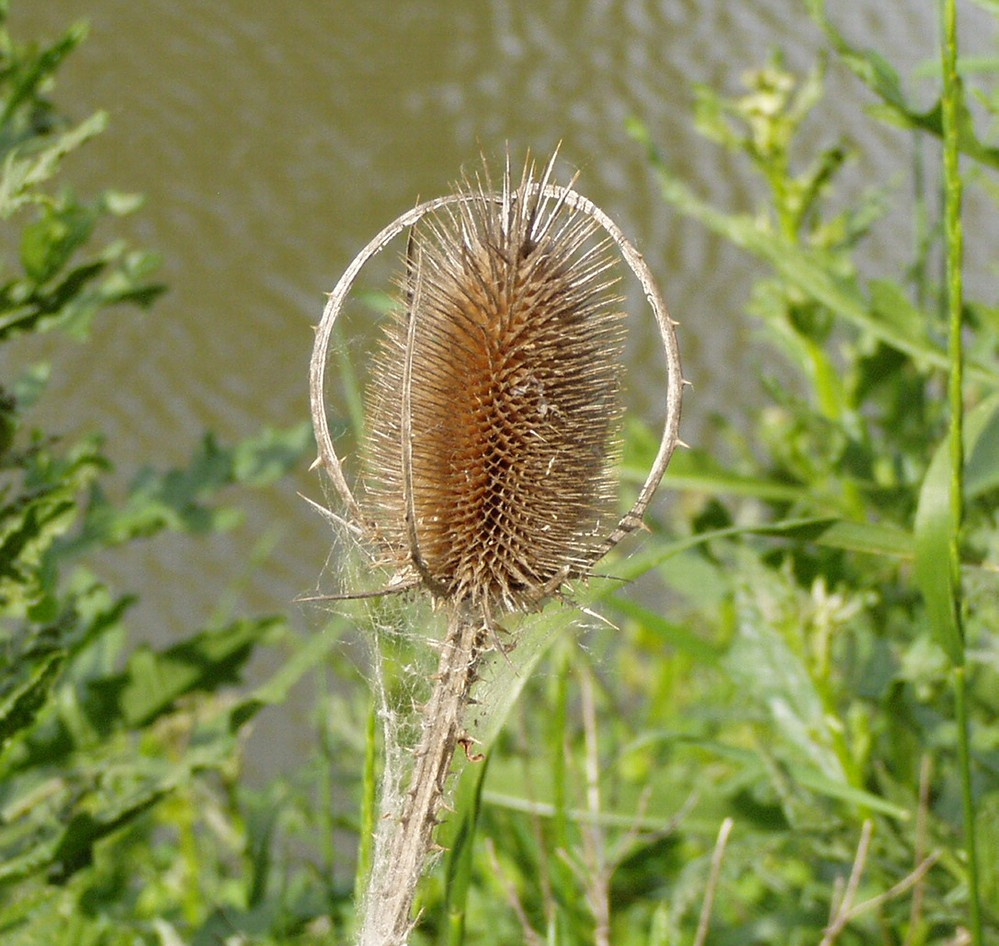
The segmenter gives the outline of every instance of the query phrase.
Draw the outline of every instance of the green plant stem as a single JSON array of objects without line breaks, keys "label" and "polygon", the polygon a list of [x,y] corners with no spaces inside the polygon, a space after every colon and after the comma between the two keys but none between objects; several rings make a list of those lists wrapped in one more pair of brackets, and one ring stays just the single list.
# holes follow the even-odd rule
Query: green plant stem
[{"label": "green plant stem", "polygon": [[945,93],[943,99],[945,198],[945,224],[947,255],[947,300],[949,319],[949,371],[948,394],[950,413],[950,437],[949,446],[951,473],[950,504],[951,530],[949,548],[950,567],[955,579],[955,602],[959,626],[961,622],[959,537],[963,516],[964,449],[963,442],[963,349],[962,337],[963,269],[962,188],[957,143],[961,89],[956,70],[956,0],[944,0],[945,33],[943,55]]},{"label": "green plant stem", "polygon": [[[963,641],[959,543],[963,516],[964,462],[963,411],[963,346],[962,337],[963,279],[962,179],[960,174],[958,140],[962,105],[962,91],[957,69],[957,25],[956,0],[943,0],[943,28],[942,59],[944,90],[942,101],[944,174],[945,178],[945,226],[947,253],[947,296],[949,320],[949,355],[950,367],[948,389],[950,424],[949,454],[951,467],[949,564],[954,580],[955,612],[959,635]],[[974,946],[982,946],[982,927],[980,911],[978,866],[975,833],[975,810],[971,784],[971,767],[964,653],[962,646],[960,661],[953,669],[958,746],[961,777],[965,844],[968,866],[969,901],[971,934]]]},{"label": "green plant stem", "polygon": [[979,879],[977,849],[975,830],[975,809],[971,781],[971,768],[966,691],[966,667],[958,666],[952,670],[955,698],[955,710],[958,726],[958,747],[961,778],[961,786],[968,874],[970,921],[973,946],[983,946],[982,927],[979,892]]}]

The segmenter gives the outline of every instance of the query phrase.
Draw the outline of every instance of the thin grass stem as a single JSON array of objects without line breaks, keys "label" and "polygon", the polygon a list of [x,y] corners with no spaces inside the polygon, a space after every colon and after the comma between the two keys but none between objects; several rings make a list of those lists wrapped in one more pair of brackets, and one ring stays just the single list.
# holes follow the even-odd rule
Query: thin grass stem
[{"label": "thin grass stem", "polygon": [[730,817],[726,817],[721,825],[711,860],[710,872],[694,942],[694,946],[704,946],[707,940],[715,897],[720,880],[722,865],[730,833],[734,825],[734,820]]},{"label": "thin grass stem", "polygon": [[[963,640],[960,573],[960,535],[963,518],[964,454],[963,341],[963,260],[962,183],[959,161],[959,127],[962,109],[962,87],[957,71],[957,21],[956,0],[943,0],[942,59],[944,92],[942,100],[944,177],[945,181],[945,230],[947,261],[947,296],[949,323],[949,374],[948,393],[950,421],[949,451],[951,468],[949,565],[954,576],[955,610],[959,634]],[[975,809],[971,783],[971,758],[969,740],[969,722],[966,695],[966,672],[962,648],[960,661],[953,669],[953,677],[963,809],[965,848],[967,858],[971,936],[974,946],[982,945],[982,925],[980,911],[978,864],[975,834]]]}]

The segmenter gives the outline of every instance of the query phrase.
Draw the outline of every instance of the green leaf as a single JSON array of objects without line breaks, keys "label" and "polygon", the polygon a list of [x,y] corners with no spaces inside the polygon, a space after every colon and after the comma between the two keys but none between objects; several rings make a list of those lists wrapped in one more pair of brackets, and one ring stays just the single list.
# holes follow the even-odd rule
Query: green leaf
[{"label": "green leaf", "polygon": [[168,794],[169,788],[152,786],[142,791],[120,807],[94,815],[89,812],[80,812],[69,821],[54,847],[51,860],[54,867],[52,878],[56,883],[64,883],[76,872],[90,865],[93,859],[93,848],[97,842],[120,829],[147,811]]},{"label": "green leaf", "polygon": [[311,423],[306,421],[285,429],[265,429],[260,434],[237,445],[233,452],[232,477],[235,482],[256,486],[270,485],[290,471],[314,444]]},{"label": "green leaf", "polygon": [[454,803],[455,813],[446,821],[440,834],[439,842],[448,850],[445,866],[445,908],[447,920],[447,946],[461,946],[464,942],[465,918],[467,895],[471,884],[476,831],[482,804],[482,794],[488,769],[488,757],[476,766],[476,779],[461,778]]},{"label": "green leaf", "polygon": [[[980,420],[976,419],[976,428],[980,422],[981,427],[970,449],[965,472],[965,493],[968,498],[976,498],[989,491],[999,487],[999,399],[991,399],[980,406],[981,415]],[[975,433],[969,429],[968,435]]]},{"label": "green leaf", "polygon": [[74,252],[89,239],[98,215],[94,209],[73,203],[59,208],[46,207],[40,219],[22,231],[21,252],[22,264],[27,275],[37,284],[43,285],[55,276],[65,265]]},{"label": "green leaf", "polygon": [[[177,763],[166,763],[158,759],[145,768],[123,766],[103,784],[81,793],[74,784],[61,800],[68,810],[59,821],[51,817],[52,798],[43,797],[32,803],[22,798],[16,800],[16,805],[23,813],[35,808],[43,820],[35,824],[25,824],[21,830],[16,823],[2,826],[13,829],[16,839],[13,846],[22,850],[13,855],[6,851],[0,862],[0,888],[44,871],[49,871],[51,881],[63,883],[75,873],[91,864],[95,844],[139,818],[178,787],[189,783],[197,772],[207,769],[217,769],[231,757],[232,747],[231,739],[212,740],[188,749]],[[50,791],[64,788],[63,779],[56,779],[49,787]],[[26,835],[32,842],[26,848],[23,842]],[[11,843],[10,830],[3,842]]]},{"label": "green leaf", "polygon": [[86,37],[88,30],[86,23],[80,22],[72,26],[61,39],[49,47],[29,57],[26,62],[19,63],[20,68],[13,71],[13,80],[0,116],[0,128],[7,126],[17,109],[28,100],[37,96],[44,81],[57,71],[64,60]]},{"label": "green leaf", "polygon": [[33,491],[17,501],[0,507],[0,604],[11,614],[23,614],[42,599],[44,588],[42,571],[45,558],[57,540],[66,534],[80,514],[78,496],[94,479],[105,463],[94,441],[88,441],[75,449],[66,460],[50,463],[43,457],[37,457],[37,466],[30,471],[34,478]]},{"label": "green leaf", "polygon": [[268,430],[233,447],[222,446],[212,434],[207,434],[187,467],[158,472],[150,468],[142,470],[131,484],[125,503],[116,507],[102,494],[95,495],[85,531],[73,547],[75,554],[95,545],[119,545],[140,537],[148,537],[165,530],[190,533],[202,533],[227,529],[237,524],[239,516],[235,510],[210,505],[218,492],[232,484],[268,485],[292,469],[311,446],[311,427],[305,422],[283,430]]},{"label": "green leaf", "polygon": [[724,661],[730,676],[740,688],[746,701],[758,703],[765,707],[784,744],[793,751],[792,761],[818,771],[827,780],[844,786],[849,784],[841,762],[835,752],[822,700],[801,658],[788,645],[780,629],[796,631],[801,610],[787,596],[794,594],[794,589],[784,585],[773,572],[755,564],[747,555],[740,559],[741,587],[737,596],[738,616],[738,633]]},{"label": "green leaf", "polygon": [[85,739],[103,737],[121,728],[142,728],[171,711],[178,698],[195,692],[210,693],[239,682],[242,671],[257,645],[269,640],[285,623],[277,618],[240,620],[224,627],[199,633],[163,651],[156,651],[147,646],[140,647],[132,655],[123,671],[87,680],[77,701],[67,701],[57,725],[43,733],[29,737],[28,756],[18,762],[23,768],[56,762],[64,757],[69,748]]},{"label": "green leaf", "polygon": [[115,216],[126,216],[138,210],[144,203],[145,199],[142,194],[124,192],[115,190],[106,190],[101,195],[100,206]]},{"label": "green leaf", "polygon": [[892,524],[840,520],[824,526],[814,540],[818,545],[892,558],[913,558],[915,554],[914,536]]},{"label": "green leaf", "polygon": [[614,595],[605,599],[606,603],[615,611],[636,621],[647,631],[659,637],[664,645],[680,652],[685,653],[697,660],[709,664],[716,664],[720,661],[722,653],[717,647],[693,633],[686,628],[662,617],[655,612],[625,598]]},{"label": "green leaf", "polygon": [[[807,297],[820,303],[843,319],[887,345],[929,365],[946,369],[949,365],[947,353],[927,338],[922,326],[930,321],[909,303],[900,311],[889,306],[883,283],[881,289],[882,310],[865,298],[857,281],[840,273],[832,256],[823,250],[801,247],[785,239],[759,220],[748,216],[726,214],[697,197],[689,186],[667,170],[660,157],[653,149],[652,157],[657,169],[664,198],[682,212],[698,220],[730,241],[769,263],[780,277]],[[999,386],[999,374],[992,365],[968,364],[967,375],[991,386]],[[651,148],[647,132],[639,129],[636,136]],[[918,317],[921,326],[915,335],[908,334]]]},{"label": "green leaf", "polygon": [[224,686],[239,682],[241,671],[256,645],[269,638],[284,622],[276,617],[251,620],[241,620],[220,629],[203,632],[160,653],[143,646],[133,654],[124,673],[92,685],[90,689],[97,699],[88,708],[90,712],[100,709],[100,716],[92,721],[103,727],[117,718],[128,727],[144,726],[169,710],[178,698],[193,691],[214,692]]},{"label": "green leaf", "polygon": [[846,802],[860,810],[867,809],[887,815],[900,821],[910,821],[913,814],[908,810],[868,791],[854,787],[837,779],[831,779],[816,768],[792,764],[788,766],[788,773],[795,782],[820,795]]},{"label": "green leaf", "polygon": [[[824,0],[805,0],[810,14],[823,29],[845,65],[883,101],[876,115],[898,126],[927,132],[939,138],[943,137],[942,111],[939,99],[930,109],[919,111],[907,100],[898,72],[875,50],[863,50],[852,45],[826,16]],[[999,148],[987,146],[980,141],[974,129],[971,116],[964,104],[959,103],[958,146],[961,151],[979,162],[994,167],[999,167]]]},{"label": "green leaf", "polygon": [[33,724],[38,713],[45,705],[54,686],[59,678],[65,657],[64,652],[56,651],[43,658],[33,669],[30,677],[6,695],[0,705],[0,753],[11,738],[19,732],[28,728]]},{"label": "green leaf", "polygon": [[[958,526],[953,522],[950,503],[951,471],[948,437],[937,447],[921,486],[914,524],[916,543],[915,577],[926,603],[934,639],[944,650],[953,665],[960,666],[964,660],[964,643],[956,606],[960,576],[953,574],[950,562],[950,540]],[[968,472],[965,487],[976,495],[996,484],[996,468],[987,466],[994,459],[997,450],[996,439],[999,434],[999,395],[986,399],[969,413],[964,423],[965,461]]]},{"label": "green leaf", "polygon": [[47,386],[51,376],[51,365],[47,362],[40,362],[28,367],[16,381],[13,388],[18,408],[23,411],[33,406],[41,396]]},{"label": "green leaf", "polygon": [[[668,488],[696,490],[714,495],[746,496],[776,502],[800,502],[808,498],[809,492],[799,485],[780,482],[762,477],[739,474],[726,469],[706,451],[692,449],[677,451],[672,457],[664,481]],[[636,476],[641,475],[640,483],[644,480],[648,465],[644,465],[641,470],[634,468]]]},{"label": "green leaf", "polygon": [[280,669],[265,683],[255,688],[249,696],[242,699],[229,711],[229,732],[235,733],[265,707],[279,704],[285,701],[293,686],[309,671],[317,666],[339,642],[338,636],[332,632],[332,628],[327,628],[325,632],[311,635],[305,643],[296,647],[289,659],[282,663]]},{"label": "green leaf", "polygon": [[917,344],[918,348],[929,350],[936,348],[936,344],[929,336],[927,330],[929,323],[926,313],[917,308],[905,295],[901,287],[896,283],[887,280],[875,279],[869,283],[871,305],[877,318],[886,326],[890,326],[895,336],[908,338]]},{"label": "green leaf", "polygon": [[22,154],[15,150],[8,154],[0,172],[0,219],[8,218],[27,204],[44,202],[45,198],[34,188],[50,179],[58,170],[63,158],[106,129],[107,114],[99,111],[75,127],[55,137],[51,144],[33,153]]}]

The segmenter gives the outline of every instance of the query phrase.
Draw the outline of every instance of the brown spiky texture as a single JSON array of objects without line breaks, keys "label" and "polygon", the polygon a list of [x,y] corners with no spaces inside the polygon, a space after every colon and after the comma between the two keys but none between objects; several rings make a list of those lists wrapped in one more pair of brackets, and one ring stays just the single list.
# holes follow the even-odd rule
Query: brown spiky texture
[{"label": "brown spiky texture", "polygon": [[544,194],[547,179],[536,181],[529,161],[517,185],[507,168],[500,193],[493,193],[487,173],[460,186],[466,198],[423,218],[410,234],[400,311],[390,322],[374,363],[368,394],[369,435],[364,460],[368,513],[395,567],[425,584],[439,600],[468,604],[488,614],[536,605],[568,578],[586,573],[618,519],[615,465],[619,448],[621,354],[624,330],[615,285],[613,243],[599,237],[593,219]]}]

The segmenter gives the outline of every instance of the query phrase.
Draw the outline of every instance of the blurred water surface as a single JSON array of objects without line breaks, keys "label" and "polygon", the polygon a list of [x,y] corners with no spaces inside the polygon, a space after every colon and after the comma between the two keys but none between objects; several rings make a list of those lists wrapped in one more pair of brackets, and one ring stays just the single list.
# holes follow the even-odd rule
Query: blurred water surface
[{"label": "blurred water surface", "polygon": [[[146,317],[106,315],[85,347],[59,343],[47,409],[62,430],[104,429],[122,481],[143,464],[182,464],[205,429],[229,440],[307,418],[306,364],[324,296],[353,256],[379,228],[418,200],[440,193],[483,153],[497,160],[508,141],[513,154],[547,153],[561,140],[564,169],[580,168],[579,189],[616,218],[659,275],[673,314],[680,320],[686,373],[694,382],[685,409],[685,439],[697,441],[711,412],[724,412],[737,423],[761,398],[752,380],[760,357],[749,342],[742,313],[755,264],[672,212],[657,198],[654,178],[624,126],[632,115],[644,120],[667,158],[699,193],[728,208],[748,208],[753,198],[748,177],[693,130],[691,108],[695,82],[738,93],[740,75],[780,46],[798,70],[811,66],[822,39],[795,0],[556,0],[531,4],[503,0],[427,0],[261,3],[251,0],[15,0],[11,24],[19,38],[54,37],[75,19],[89,20],[91,36],[60,73],[57,101],[79,119],[100,107],[110,111],[111,130],[72,159],[71,173],[83,190],[106,186],[145,193],[148,205],[125,227],[132,238],[162,252],[169,293]],[[329,552],[326,529],[295,492],[319,493],[304,464],[297,479],[253,496],[244,528],[206,543],[171,537],[108,559],[106,567],[122,586],[139,590],[147,625],[164,639],[205,618],[228,587],[242,581],[246,609],[291,612],[305,626],[318,620],[291,607],[293,597],[314,587]],[[846,138],[859,153],[846,175],[847,189],[896,182],[904,204],[911,157],[910,138],[867,121],[861,111],[870,100],[854,80],[834,67],[827,96],[808,132],[816,147]],[[833,6],[839,25],[858,42],[880,48],[903,73],[935,55],[935,4],[853,0]],[[910,258],[912,235],[901,226],[895,243],[870,246],[871,266],[901,267]],[[273,545],[261,567],[251,571],[248,559],[260,543]]]}]

